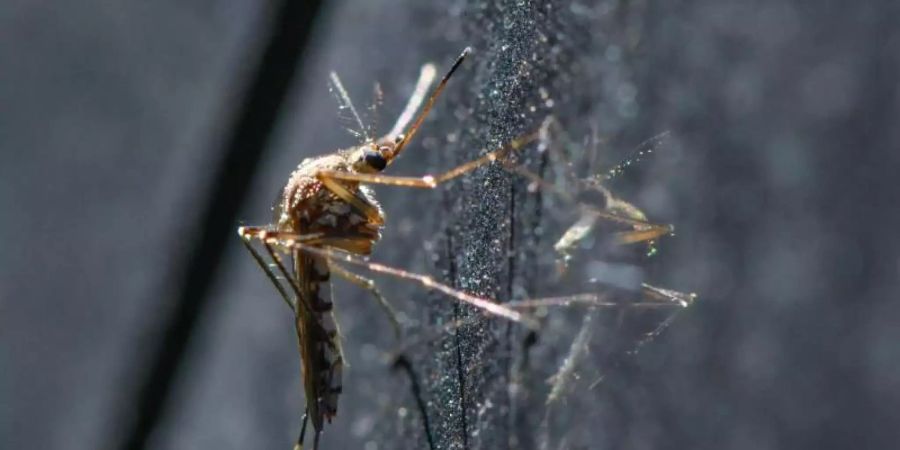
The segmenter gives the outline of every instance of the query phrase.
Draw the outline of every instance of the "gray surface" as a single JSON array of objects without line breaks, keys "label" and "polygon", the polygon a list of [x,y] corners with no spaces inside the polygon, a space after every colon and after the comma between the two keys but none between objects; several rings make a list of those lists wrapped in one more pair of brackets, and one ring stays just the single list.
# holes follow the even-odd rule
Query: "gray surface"
[{"label": "gray surface", "polygon": [[[638,142],[665,129],[672,132],[663,152],[616,180],[614,187],[657,219],[677,224],[677,237],[667,239],[645,273],[658,284],[700,293],[702,301],[681,315],[671,330],[631,359],[609,350],[614,329],[607,314],[593,316],[598,325],[572,390],[544,427],[546,379],[562,362],[583,320],[584,310],[554,311],[525,362],[520,332],[495,319],[409,351],[418,373],[438,448],[765,448],[889,448],[897,439],[897,254],[896,182],[898,42],[896,6],[720,1],[661,3],[634,1],[532,6],[459,3],[384,2],[333,2],[322,18],[270,158],[260,171],[242,220],[254,224],[269,221],[269,205],[292,168],[303,158],[355,142],[341,127],[326,83],[328,71],[337,70],[358,106],[365,105],[373,79],[381,82],[386,95],[380,123],[391,124],[425,60],[447,65],[466,44],[475,48],[407,155],[390,169],[393,174],[418,174],[450,167],[535,126],[548,112],[556,115],[577,140],[595,128],[610,142],[599,150],[602,162],[616,161]],[[189,7],[163,4],[112,9],[101,2],[55,11],[21,2],[0,6],[0,203],[0,335],[3,345],[0,355],[0,436],[8,448],[95,448],[113,433],[110,416],[129,384],[142,333],[168,305],[163,267],[177,262],[202,189],[221,119],[253,45],[257,13],[235,2]],[[214,294],[216,298],[193,343],[168,416],[154,437],[153,448],[286,448],[296,432],[303,401],[291,317],[235,239]],[[501,171],[488,169],[435,193],[378,187],[389,224],[374,257],[388,264],[445,276],[456,286],[500,298],[582,290],[583,284],[556,285],[548,275],[552,239],[572,218],[572,210],[547,195],[539,199]],[[350,362],[338,416],[323,435],[324,448],[424,448],[427,442],[406,375],[391,371],[382,354],[395,346],[387,323],[369,298],[352,287],[340,286],[337,309]],[[384,292],[421,328],[470,312],[404,283],[379,277]],[[509,393],[510,376],[522,376],[525,391]],[[533,152],[525,164],[541,167]],[[515,258],[505,256],[512,238]],[[605,382],[589,387],[601,372]]]},{"label": "gray surface", "polygon": [[0,328],[3,341],[0,428],[4,448],[97,448],[109,440],[122,393],[139,374],[132,365],[142,359],[142,334],[159,320],[158,313],[168,308],[169,287],[161,285],[170,265],[178,263],[186,229],[196,220],[195,203],[205,195],[206,167],[214,158],[210,136],[215,136],[234,85],[240,83],[259,11],[251,2],[224,1],[187,5],[177,2],[125,5],[96,1],[61,6],[43,2],[4,2],[0,9],[0,191],[3,218],[0,222]]}]

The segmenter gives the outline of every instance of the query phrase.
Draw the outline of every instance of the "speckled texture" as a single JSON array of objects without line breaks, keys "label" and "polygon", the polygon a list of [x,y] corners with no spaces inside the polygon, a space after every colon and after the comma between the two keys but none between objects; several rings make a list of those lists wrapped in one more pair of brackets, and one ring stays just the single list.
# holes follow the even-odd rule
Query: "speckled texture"
[{"label": "speckled texture", "polygon": [[[477,319],[456,333],[407,349],[408,370],[393,370],[386,352],[396,347],[388,322],[366,292],[338,284],[335,303],[348,361],[339,415],[322,435],[322,449],[579,448],[676,449],[889,448],[896,442],[900,386],[897,350],[897,168],[899,54],[896,2],[831,2],[707,0],[558,2],[377,0],[329,2],[270,153],[241,216],[245,225],[269,221],[272,200],[299,160],[356,143],[342,128],[327,83],[329,71],[337,70],[358,106],[365,105],[376,79],[386,92],[381,124],[392,123],[425,60],[446,68],[466,45],[474,49],[406,154],[388,170],[393,174],[418,175],[451,167],[535,127],[552,112],[576,142],[572,155],[580,175],[587,175],[591,152],[605,168],[643,140],[669,129],[670,138],[658,154],[613,180],[609,188],[660,221],[676,224],[676,232],[638,274],[661,286],[700,293],[700,301],[635,356],[622,352],[642,323],[577,308],[552,311],[535,337],[498,319]],[[159,269],[179,259],[207,179],[208,150],[226,133],[218,128],[247,62],[241,58],[259,17],[237,2],[206,2],[208,9],[170,4],[116,9],[102,2],[80,2],[77,11],[51,12],[32,2],[4,2],[1,8],[0,197],[0,278],[0,448],[96,448],[109,440],[111,416],[120,409],[142,336],[171,298]],[[215,305],[204,317],[177,383],[173,405],[152,439],[152,448],[287,448],[296,436],[303,404],[292,316],[234,238],[214,291]],[[372,257],[391,265],[437,275],[454,286],[503,300],[590,289],[585,279],[612,266],[576,263],[570,278],[553,280],[552,242],[578,215],[556,197],[529,193],[526,184],[492,166],[433,192],[375,187],[388,221]],[[470,309],[386,276],[378,284],[410,321],[410,336],[473,313]],[[559,403],[547,410],[548,379],[577,347],[585,347]],[[553,176],[553,165],[532,150],[520,158],[531,169]],[[595,151],[586,139],[594,132],[604,140]],[[428,434],[417,402],[428,415]]]}]

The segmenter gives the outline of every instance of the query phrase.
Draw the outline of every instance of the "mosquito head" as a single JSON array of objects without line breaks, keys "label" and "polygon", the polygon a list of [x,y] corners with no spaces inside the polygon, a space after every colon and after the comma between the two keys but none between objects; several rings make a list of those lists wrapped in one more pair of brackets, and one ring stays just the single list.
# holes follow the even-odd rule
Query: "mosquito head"
[{"label": "mosquito head", "polygon": [[[434,64],[427,64],[423,67],[415,90],[403,112],[390,132],[380,139],[368,142],[356,148],[349,156],[354,170],[359,173],[376,173],[385,169],[400,153],[413,136],[424,121],[447,82],[471,50],[467,47],[460,55],[431,94],[426,97],[428,88],[435,77],[436,71]],[[417,117],[414,115],[421,108]]]},{"label": "mosquito head", "polygon": [[385,169],[393,160],[397,153],[397,144],[402,141],[403,135],[391,138],[382,138],[377,141],[361,145],[355,150],[351,156],[354,170],[358,173],[376,173]]}]

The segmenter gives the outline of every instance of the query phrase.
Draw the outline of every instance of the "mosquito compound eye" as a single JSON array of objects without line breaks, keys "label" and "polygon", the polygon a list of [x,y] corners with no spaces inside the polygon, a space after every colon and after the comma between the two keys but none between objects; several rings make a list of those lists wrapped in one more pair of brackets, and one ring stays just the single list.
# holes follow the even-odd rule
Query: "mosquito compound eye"
[{"label": "mosquito compound eye", "polygon": [[364,153],[364,159],[367,165],[378,171],[382,170],[387,166],[387,161],[384,157],[379,151],[371,150],[366,150]]}]

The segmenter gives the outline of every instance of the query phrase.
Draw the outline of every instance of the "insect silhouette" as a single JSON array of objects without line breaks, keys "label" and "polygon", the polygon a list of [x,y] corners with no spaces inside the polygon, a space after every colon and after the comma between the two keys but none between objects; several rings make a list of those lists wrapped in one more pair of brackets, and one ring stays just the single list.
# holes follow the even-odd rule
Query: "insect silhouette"
[{"label": "insect silhouette", "polygon": [[[242,226],[237,229],[242,242],[294,314],[301,364],[306,405],[295,449],[302,449],[308,421],[313,423],[313,448],[317,450],[324,425],[336,416],[341,393],[344,361],[339,332],[332,311],[334,306],[330,289],[330,276],[335,275],[369,291],[391,320],[398,336],[400,325],[393,308],[379,291],[373,281],[347,269],[351,265],[414,282],[480,309],[483,313],[500,317],[536,328],[537,321],[524,311],[534,307],[586,303],[609,306],[608,298],[599,295],[537,299],[504,305],[454,289],[430,277],[371,262],[366,258],[380,238],[385,222],[383,212],[367,183],[431,189],[496,160],[509,169],[516,168],[506,157],[539,137],[539,133],[528,134],[474,160],[439,174],[416,177],[381,175],[383,171],[402,154],[425,120],[449,80],[471,51],[466,48],[429,94],[437,72],[434,64],[423,65],[414,90],[401,114],[389,132],[376,138],[372,129],[365,126],[337,76],[332,73],[331,79],[343,110],[349,111],[359,128],[362,143],[350,148],[303,160],[291,174],[274,207],[274,223],[263,226]],[[632,233],[623,235],[623,243],[652,239],[662,234],[659,228],[637,218],[624,218],[604,210],[594,210],[596,216],[630,225]],[[661,304],[669,299],[656,299]]]}]

